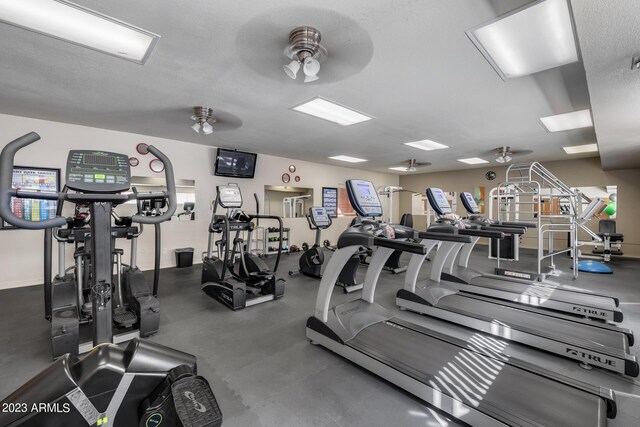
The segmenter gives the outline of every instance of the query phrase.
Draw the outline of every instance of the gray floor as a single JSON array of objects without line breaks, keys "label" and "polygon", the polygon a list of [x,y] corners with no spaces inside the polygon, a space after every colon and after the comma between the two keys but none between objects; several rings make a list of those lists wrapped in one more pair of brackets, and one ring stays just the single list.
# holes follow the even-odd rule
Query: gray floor
[{"label": "gray floor", "polygon": [[[152,340],[195,354],[198,358],[199,371],[211,382],[223,412],[226,426],[432,426],[457,424],[410,395],[323,348],[311,345],[305,338],[305,321],[313,312],[318,281],[304,276],[287,277],[285,298],[233,313],[199,290],[200,265],[191,268],[162,270],[160,295],[162,307],[161,330]],[[50,363],[49,324],[43,317],[42,286],[0,291],[0,396],[5,396]],[[608,425],[617,426],[640,425],[640,384],[600,371],[583,371],[575,363],[511,344],[512,352],[525,354],[538,363],[582,380],[613,388],[618,391],[619,416]],[[640,332],[640,294],[637,277],[640,272],[640,262],[620,259],[612,263],[614,275],[581,274],[577,286],[617,295],[626,318],[623,325]],[[395,294],[404,277],[384,272],[378,287],[377,302],[395,311]],[[488,270],[493,267],[483,250],[472,255],[471,264]],[[280,272],[285,276],[287,271],[297,265],[297,255],[283,256]],[[558,263],[565,273],[556,280],[571,284],[568,258],[561,257]],[[358,297],[358,293],[347,295],[337,288],[333,300],[339,302]],[[440,326],[427,318],[398,311],[399,316]],[[531,255],[523,254],[526,259],[518,268],[533,266]],[[458,328],[457,333],[464,335],[468,330]]]}]

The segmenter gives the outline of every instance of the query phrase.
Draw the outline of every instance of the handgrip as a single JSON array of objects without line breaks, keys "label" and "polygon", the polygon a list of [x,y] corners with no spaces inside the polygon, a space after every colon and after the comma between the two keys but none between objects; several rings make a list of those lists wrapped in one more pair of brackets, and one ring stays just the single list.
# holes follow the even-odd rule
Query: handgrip
[{"label": "handgrip", "polygon": [[428,232],[419,232],[417,237],[424,239],[428,239],[442,241],[446,241],[458,243],[471,243],[472,239],[468,236],[464,236],[459,234],[448,233],[432,232],[426,231]]},{"label": "handgrip", "polygon": [[481,237],[501,239],[501,240],[505,238],[505,234],[501,232],[497,231],[492,231],[481,229],[480,230],[476,229],[461,229],[458,234],[477,237]]},{"label": "handgrip", "polygon": [[396,250],[406,252],[423,255],[427,254],[426,250],[427,248],[421,244],[411,242],[395,240],[384,238],[376,237],[373,244],[381,247],[385,247]]},{"label": "handgrip", "polygon": [[491,230],[493,230],[509,234],[516,235],[521,235],[525,233],[526,229],[527,228],[521,227],[517,227],[513,226],[509,227],[505,225],[499,224],[492,224],[488,226],[487,225],[486,229]]},{"label": "handgrip", "polygon": [[168,209],[162,214],[158,216],[146,216],[137,214],[132,217],[132,222],[135,222],[143,224],[157,224],[169,220],[175,212],[177,207],[177,200],[174,173],[171,160],[158,149],[152,145],[148,145],[148,151],[162,161],[165,167],[165,176],[167,187],[167,192],[165,194],[168,199]]},{"label": "handgrip", "polygon": [[[15,155],[19,150],[39,140],[40,136],[36,132],[31,132],[16,139],[5,146],[0,155],[0,216],[7,222],[15,227],[34,230],[61,227],[66,224],[66,219],[59,217],[42,221],[28,221],[15,216],[10,207],[11,201],[11,197],[17,194],[17,190],[11,188],[12,175]],[[43,197],[37,197],[39,193],[35,193],[33,198],[45,198]],[[50,198],[50,193],[46,198]]]},{"label": "handgrip", "polygon": [[501,224],[499,225],[511,226],[520,227],[533,228],[537,228],[537,223],[533,222],[520,222],[502,221],[497,223]]}]

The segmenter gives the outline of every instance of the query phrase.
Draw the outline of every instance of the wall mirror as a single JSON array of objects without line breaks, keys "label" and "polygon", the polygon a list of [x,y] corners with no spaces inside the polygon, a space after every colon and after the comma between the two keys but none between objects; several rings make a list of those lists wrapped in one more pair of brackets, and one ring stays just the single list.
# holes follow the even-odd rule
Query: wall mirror
[{"label": "wall mirror", "polygon": [[[181,179],[176,179],[177,205],[176,211],[172,219],[182,221],[195,220],[195,180]],[[166,180],[162,177],[154,177],[132,176],[131,181],[131,188],[135,187],[138,192],[142,193],[166,191]],[[117,208],[118,215],[130,215],[135,214],[137,209],[134,201],[130,201]],[[144,207],[147,212],[151,212],[155,207],[147,203]]]},{"label": "wall mirror", "polygon": [[314,200],[314,190],[311,188],[287,186],[278,186],[264,185],[265,194],[264,198],[265,202],[264,212],[266,214],[279,216],[283,218],[290,218],[305,217],[309,207],[313,206]]}]

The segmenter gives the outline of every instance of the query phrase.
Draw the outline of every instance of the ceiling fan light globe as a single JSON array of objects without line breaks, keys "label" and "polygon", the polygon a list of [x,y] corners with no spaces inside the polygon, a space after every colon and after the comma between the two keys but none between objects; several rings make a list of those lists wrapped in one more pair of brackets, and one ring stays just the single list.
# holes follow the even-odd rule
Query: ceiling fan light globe
[{"label": "ceiling fan light globe", "polygon": [[195,124],[191,126],[191,130],[192,129],[197,133],[199,133],[200,129],[200,125],[197,121]]},{"label": "ceiling fan light globe", "polygon": [[306,76],[310,77],[311,76],[316,76],[318,73],[320,69],[320,65],[319,61],[311,57],[307,57],[304,61],[303,70]]},{"label": "ceiling fan light globe", "polygon": [[507,155],[507,156],[504,157],[505,162],[510,162],[512,159],[512,157]]},{"label": "ceiling fan light globe", "polygon": [[320,79],[319,78],[317,75],[305,75],[304,83],[307,83],[312,82]]},{"label": "ceiling fan light globe", "polygon": [[300,68],[300,62],[296,60],[292,60],[290,63],[283,66],[284,71],[288,77],[295,80],[297,76],[297,74]]},{"label": "ceiling fan light globe", "polygon": [[204,134],[210,134],[213,132],[213,128],[212,125],[206,122],[204,124],[203,122],[202,129]]}]

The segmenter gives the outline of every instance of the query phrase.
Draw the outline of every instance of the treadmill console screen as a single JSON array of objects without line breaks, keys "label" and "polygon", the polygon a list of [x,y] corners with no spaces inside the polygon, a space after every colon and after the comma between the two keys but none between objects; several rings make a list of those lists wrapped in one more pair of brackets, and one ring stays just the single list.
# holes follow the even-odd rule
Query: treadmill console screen
[{"label": "treadmill console screen", "polygon": [[90,193],[121,193],[129,190],[131,178],[128,155],[108,152],[84,150],[71,150],[68,156],[66,170],[66,184],[68,188],[76,191]]},{"label": "treadmill console screen", "polygon": [[437,213],[441,215],[447,214],[453,212],[446,198],[444,193],[441,189],[437,188],[428,188],[427,191],[428,199],[434,209]]},{"label": "treadmill console screen", "polygon": [[218,197],[218,201],[220,205],[224,208],[242,208],[242,196],[239,187],[235,186],[228,185],[226,186],[217,186]]},{"label": "treadmill console screen", "polygon": [[461,200],[463,204],[463,205],[468,212],[473,214],[477,214],[481,213],[471,193],[467,192],[463,192],[461,195]]},{"label": "treadmill console screen", "polygon": [[364,180],[347,180],[346,184],[350,202],[355,211],[361,216],[366,217],[377,217],[382,216],[382,206],[375,188],[371,182]]},{"label": "treadmill console screen", "polygon": [[325,208],[323,207],[312,207],[308,210],[310,211],[312,221],[315,226],[321,228],[325,228],[327,227],[332,223]]}]

